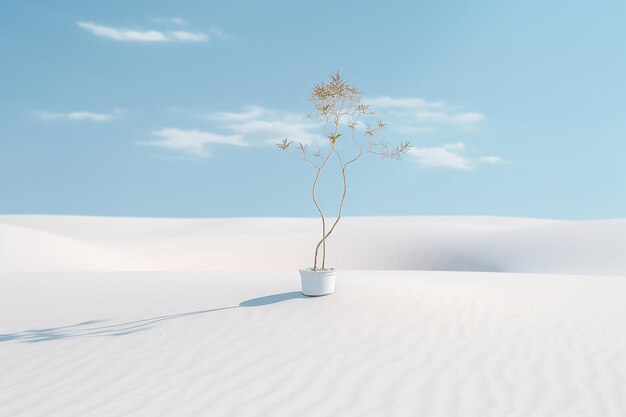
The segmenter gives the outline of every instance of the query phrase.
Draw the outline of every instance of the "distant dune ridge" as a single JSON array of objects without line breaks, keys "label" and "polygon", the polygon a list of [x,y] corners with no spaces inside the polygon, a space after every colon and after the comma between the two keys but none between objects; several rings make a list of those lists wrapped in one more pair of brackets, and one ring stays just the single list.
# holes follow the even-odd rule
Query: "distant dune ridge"
[{"label": "distant dune ridge", "polygon": [[484,217],[415,217],[347,218],[329,245],[329,263],[339,268],[335,295],[307,298],[300,294],[297,268],[310,265],[313,244],[319,232],[316,219],[159,219],[47,216],[0,216],[0,417],[94,417],[305,416],[534,417],[625,417],[626,405],[626,220],[564,221]]},{"label": "distant dune ridge", "polygon": [[[314,244],[320,233],[318,219],[278,218],[176,219],[52,216],[0,216],[0,272],[21,271],[221,271],[293,270],[311,265]],[[328,244],[328,264],[341,269],[410,270],[434,270],[621,275],[626,274],[626,220],[560,221],[514,218],[480,217],[355,217],[344,219]]]}]

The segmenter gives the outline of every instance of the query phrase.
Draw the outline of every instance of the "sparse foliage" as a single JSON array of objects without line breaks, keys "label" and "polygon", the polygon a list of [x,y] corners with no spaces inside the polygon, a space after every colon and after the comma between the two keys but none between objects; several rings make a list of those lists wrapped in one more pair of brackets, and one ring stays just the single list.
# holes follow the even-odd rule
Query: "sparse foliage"
[{"label": "sparse foliage", "polygon": [[285,138],[281,143],[276,144],[277,146],[283,150],[288,150],[289,146],[294,142],[289,140]]},{"label": "sparse foliage", "polygon": [[[315,206],[319,213],[322,224],[322,235],[316,246],[313,266],[313,270],[325,269],[326,241],[340,221],[347,192],[347,176],[348,166],[358,160],[366,153],[377,155],[383,159],[394,159],[399,160],[403,154],[407,153],[411,146],[410,141],[404,141],[395,146],[391,146],[383,140],[376,140],[377,134],[388,125],[381,120],[376,120],[374,124],[362,122],[359,119],[370,117],[376,114],[370,106],[361,102],[362,96],[360,90],[343,79],[338,72],[330,76],[330,82],[316,84],[311,94],[311,100],[315,108],[315,115],[307,114],[306,118],[323,122],[322,135],[328,139],[327,154],[315,149],[312,154],[313,160],[308,158],[308,145],[298,141],[295,149],[290,147],[294,141],[286,138],[276,145],[281,149],[288,152],[292,149],[299,154],[298,158],[307,162],[317,170],[312,187],[312,198]],[[316,187],[321,174],[324,168],[334,156],[340,165],[343,183],[343,190],[337,216],[331,226],[327,228],[326,218],[316,198]],[[342,128],[347,128],[355,152],[349,160],[344,161],[337,146],[342,139]],[[367,139],[367,146],[362,146],[359,136]],[[319,263],[319,252],[322,248],[321,268],[318,268]]]}]

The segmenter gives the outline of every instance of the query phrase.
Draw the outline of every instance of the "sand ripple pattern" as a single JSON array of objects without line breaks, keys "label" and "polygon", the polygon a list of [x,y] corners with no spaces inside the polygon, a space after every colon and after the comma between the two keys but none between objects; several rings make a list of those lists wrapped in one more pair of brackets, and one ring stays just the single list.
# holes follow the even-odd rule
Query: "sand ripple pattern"
[{"label": "sand ripple pattern", "polygon": [[290,273],[107,273],[5,274],[0,284],[0,417],[138,416],[396,416],[444,417],[624,417],[626,411],[626,281],[620,277],[444,272],[341,272],[337,294],[320,298],[304,298],[297,293],[297,277]]}]

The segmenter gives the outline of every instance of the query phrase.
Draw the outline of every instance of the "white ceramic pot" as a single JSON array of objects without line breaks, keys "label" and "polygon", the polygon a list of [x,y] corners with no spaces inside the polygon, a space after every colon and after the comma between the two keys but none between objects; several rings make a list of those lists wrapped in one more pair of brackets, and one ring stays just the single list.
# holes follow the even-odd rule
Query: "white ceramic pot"
[{"label": "white ceramic pot", "polygon": [[335,291],[335,286],[336,270],[334,269],[320,270],[316,271],[309,269],[304,269],[300,271],[302,289],[302,293],[307,296],[321,296],[330,294]]}]

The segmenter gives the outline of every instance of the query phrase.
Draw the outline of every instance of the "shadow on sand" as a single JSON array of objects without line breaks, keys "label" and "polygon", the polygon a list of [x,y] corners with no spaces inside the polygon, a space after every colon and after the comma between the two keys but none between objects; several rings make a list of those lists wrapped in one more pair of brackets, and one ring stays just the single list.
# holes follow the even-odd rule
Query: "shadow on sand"
[{"label": "shadow on sand", "polygon": [[300,292],[290,292],[277,294],[246,300],[235,306],[222,307],[155,317],[146,319],[116,324],[94,326],[109,320],[94,320],[82,322],[72,325],[52,328],[34,329],[0,335],[0,342],[15,341],[25,343],[32,343],[83,337],[104,336],[121,336],[146,330],[161,322],[189,316],[200,315],[223,310],[263,306],[299,298],[308,298]]}]

